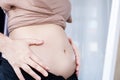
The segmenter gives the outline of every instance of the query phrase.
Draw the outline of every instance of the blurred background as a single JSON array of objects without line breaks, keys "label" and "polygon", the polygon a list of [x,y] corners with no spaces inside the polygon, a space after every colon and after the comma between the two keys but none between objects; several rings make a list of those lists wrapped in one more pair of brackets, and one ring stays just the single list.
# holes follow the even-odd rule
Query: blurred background
[{"label": "blurred background", "polygon": [[72,15],[73,23],[71,24],[67,24],[67,28],[66,31],[68,35],[68,36],[72,37],[72,38],[77,46],[79,47],[81,60],[80,61],[80,65],[81,63],[80,69],[79,80],[102,80],[103,70],[104,61],[105,53],[106,44],[108,29],[110,15],[111,7],[112,0],[71,0],[72,8]]}]

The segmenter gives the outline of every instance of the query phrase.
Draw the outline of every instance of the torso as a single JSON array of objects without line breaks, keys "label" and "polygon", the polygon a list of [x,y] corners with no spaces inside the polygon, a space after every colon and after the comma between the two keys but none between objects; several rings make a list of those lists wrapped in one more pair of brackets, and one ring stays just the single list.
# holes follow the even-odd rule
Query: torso
[{"label": "torso", "polygon": [[58,75],[62,76],[66,78],[70,77],[74,72],[75,70],[75,58],[73,50],[70,44],[64,31],[61,27],[62,27],[65,29],[67,20],[69,22],[71,10],[71,5],[69,1],[70,0],[54,0],[50,1],[46,0],[36,0],[38,1],[30,0],[12,0],[7,2],[6,0],[0,0],[1,5],[0,5],[7,13],[9,18],[8,19],[8,31],[10,32],[10,36],[9,37],[13,39],[21,39],[28,38],[44,40],[45,43],[43,45],[39,46],[32,46],[30,47],[35,55],[37,55],[41,61],[42,62],[47,65],[50,69],[50,72],[55,74]]},{"label": "torso", "polygon": [[41,61],[42,62],[50,68],[50,72],[56,75],[59,75],[65,77],[63,78],[67,78],[71,76],[75,71],[76,64],[75,63],[75,58],[73,50],[69,42],[64,30],[59,26],[58,25],[50,24],[45,24],[43,25],[26,26],[24,26],[20,28],[15,29],[10,33],[9,37],[13,39],[21,39],[28,38],[44,40],[44,44],[39,46],[32,46],[30,47],[35,55],[37,55]]}]

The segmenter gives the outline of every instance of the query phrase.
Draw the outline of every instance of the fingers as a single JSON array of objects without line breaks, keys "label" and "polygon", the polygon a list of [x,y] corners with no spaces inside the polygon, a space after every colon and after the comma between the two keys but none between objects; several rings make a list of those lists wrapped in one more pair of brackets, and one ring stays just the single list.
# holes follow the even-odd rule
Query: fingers
[{"label": "fingers", "polygon": [[13,67],[14,70],[19,79],[20,80],[25,80],[19,68],[17,67]]},{"label": "fingers", "polygon": [[30,58],[39,65],[46,70],[50,71],[49,70],[49,68],[45,65],[42,63],[41,62],[38,57],[33,54],[31,54]]},{"label": "fingers", "polygon": [[79,72],[77,71],[76,70],[76,75],[79,76]]},{"label": "fingers", "polygon": [[48,76],[48,72],[43,68],[39,65],[30,59],[28,59],[27,63],[28,61],[27,65],[28,64],[33,68],[40,72],[42,74],[47,77]]},{"label": "fingers", "polygon": [[79,65],[77,65],[76,70],[77,77],[79,74]]},{"label": "fingers", "polygon": [[68,39],[70,44],[71,44],[75,54],[77,55],[75,55],[77,58],[78,60],[80,55],[78,54],[80,54],[79,50],[76,45],[75,45],[70,37]]},{"label": "fingers", "polygon": [[76,46],[74,45],[73,44],[73,49],[75,54],[76,62],[77,67],[76,70],[79,71],[80,63],[80,57],[79,52]]},{"label": "fingers", "polygon": [[36,80],[41,80],[41,77],[36,74],[27,64],[23,64],[21,67],[22,69],[30,75]]},{"label": "fingers", "polygon": [[77,62],[78,65],[79,63],[80,57],[80,53],[78,48],[73,42],[71,38],[69,38],[69,41],[72,46],[73,50],[74,51]]},{"label": "fingers", "polygon": [[27,42],[28,45],[41,45],[45,42],[42,40],[30,39],[24,39],[26,43]]},{"label": "fingers", "polygon": [[76,65],[77,65],[76,69],[77,75],[79,74],[80,62],[80,57],[78,48],[74,45],[73,44],[73,49],[75,53],[76,61]]},{"label": "fingers", "polygon": [[80,62],[80,53],[78,48],[77,47],[73,42],[71,38],[68,38],[69,42],[72,46],[73,50],[75,54],[76,66],[76,74],[79,75]]}]

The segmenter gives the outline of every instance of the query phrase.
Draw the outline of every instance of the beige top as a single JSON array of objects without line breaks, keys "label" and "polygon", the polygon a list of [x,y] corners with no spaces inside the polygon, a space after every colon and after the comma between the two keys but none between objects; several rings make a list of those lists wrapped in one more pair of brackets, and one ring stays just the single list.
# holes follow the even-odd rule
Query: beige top
[{"label": "beige top", "polygon": [[36,25],[50,23],[59,25],[65,29],[66,25],[66,21],[69,22],[71,22],[71,15],[70,17],[71,9],[71,5],[69,1],[70,0],[0,0],[0,7],[6,11],[8,15],[9,19],[8,17],[8,31],[10,32],[15,29],[19,27],[25,26]]}]

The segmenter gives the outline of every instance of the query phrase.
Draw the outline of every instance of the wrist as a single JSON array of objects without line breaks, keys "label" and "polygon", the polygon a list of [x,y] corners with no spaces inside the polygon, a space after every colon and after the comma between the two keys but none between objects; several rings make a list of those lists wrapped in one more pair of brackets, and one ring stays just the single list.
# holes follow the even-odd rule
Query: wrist
[{"label": "wrist", "polygon": [[8,47],[6,46],[12,42],[12,40],[11,39],[7,37],[0,33],[0,52],[3,52],[5,47]]}]

